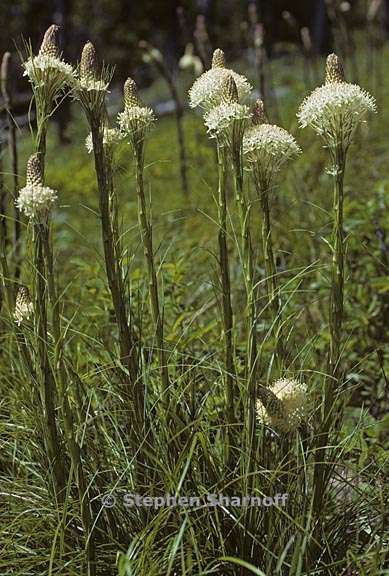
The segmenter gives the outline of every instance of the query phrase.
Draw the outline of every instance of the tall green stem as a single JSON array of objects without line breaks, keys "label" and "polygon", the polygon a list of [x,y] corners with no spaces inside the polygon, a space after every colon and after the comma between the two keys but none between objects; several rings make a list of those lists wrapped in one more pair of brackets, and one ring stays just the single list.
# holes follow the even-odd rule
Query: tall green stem
[{"label": "tall green stem", "polygon": [[278,285],[277,276],[277,270],[274,256],[271,227],[271,222],[269,200],[270,183],[265,179],[256,174],[254,176],[256,190],[260,200],[262,215],[262,224],[261,231],[263,256],[265,265],[267,296],[269,305],[271,308],[273,316],[273,322],[276,342],[275,346],[278,357],[281,361],[284,356],[284,349],[281,330],[282,330],[282,320],[281,316],[282,306]]},{"label": "tall green stem", "polygon": [[[61,447],[56,420],[55,409],[55,400],[56,394],[54,377],[49,358],[48,347],[47,302],[47,270],[45,262],[44,248],[47,223],[38,221],[33,224],[34,259],[35,281],[35,320],[34,324],[40,369],[40,392],[44,416],[45,430],[44,434],[47,453],[55,476],[57,498],[63,499],[65,484],[63,463],[61,461]],[[36,139],[36,150],[39,155],[42,174],[42,179],[44,177],[47,125],[47,120],[38,123],[38,131]]]},{"label": "tall green stem", "polygon": [[160,307],[158,284],[154,260],[153,248],[152,227],[150,220],[149,221],[144,191],[144,180],[143,176],[144,168],[144,156],[143,143],[140,143],[135,150],[136,174],[138,201],[138,217],[145,257],[147,264],[149,283],[149,291],[152,315],[155,328],[158,347],[161,378],[165,394],[167,394],[169,386],[169,376],[165,350],[163,320]]},{"label": "tall green stem", "polygon": [[334,166],[334,190],[333,203],[334,219],[332,237],[333,253],[332,260],[330,304],[329,309],[330,335],[330,345],[328,361],[328,376],[325,382],[324,400],[321,427],[318,438],[315,457],[313,510],[316,517],[320,517],[325,490],[331,471],[331,463],[326,461],[326,454],[332,423],[335,419],[334,414],[336,399],[336,393],[341,375],[340,361],[341,355],[344,297],[344,238],[343,221],[344,177],[346,161],[346,151],[342,144],[338,144],[332,152],[332,158]]},{"label": "tall green stem", "polygon": [[59,302],[54,274],[53,255],[50,237],[50,229],[48,219],[43,230],[44,249],[47,269],[47,282],[52,314],[52,325],[55,348],[54,361],[56,381],[58,385],[58,391],[62,409],[66,442],[68,446],[71,460],[74,469],[81,508],[81,514],[87,540],[88,576],[95,576],[96,572],[95,555],[95,543],[93,533],[93,523],[91,507],[88,491],[88,487],[82,463],[81,449],[75,437],[74,420],[68,397],[67,374],[63,356],[63,343],[61,333],[61,323]]},{"label": "tall green stem", "polygon": [[246,311],[247,349],[247,363],[246,367],[247,387],[247,397],[245,411],[248,416],[248,440],[251,447],[254,443],[256,390],[256,368],[257,352],[256,329],[256,312],[254,268],[254,258],[252,246],[250,227],[250,206],[245,197],[243,185],[244,181],[243,176],[242,145],[237,146],[233,146],[233,164],[235,176],[235,191],[239,214],[244,278],[246,290]]},{"label": "tall green stem", "polygon": [[101,119],[93,116],[90,119],[95,162],[95,167],[99,193],[99,199],[103,244],[106,270],[109,288],[111,293],[119,334],[120,349],[122,362],[126,364],[128,369],[131,383],[133,387],[138,418],[143,422],[143,390],[141,384],[137,379],[138,368],[137,357],[137,348],[128,322],[122,275],[117,257],[116,244],[118,240],[114,230],[110,198],[112,190],[110,184],[111,180],[104,150],[102,127]]},{"label": "tall green stem", "polygon": [[233,316],[231,300],[231,292],[229,262],[227,239],[227,213],[226,190],[226,156],[222,147],[218,145],[218,209],[219,231],[218,235],[219,251],[219,260],[222,290],[222,301],[224,332],[225,350],[226,387],[227,399],[227,417],[229,425],[233,425],[235,421],[235,407],[237,403],[234,381],[233,338],[232,332],[233,328]]}]

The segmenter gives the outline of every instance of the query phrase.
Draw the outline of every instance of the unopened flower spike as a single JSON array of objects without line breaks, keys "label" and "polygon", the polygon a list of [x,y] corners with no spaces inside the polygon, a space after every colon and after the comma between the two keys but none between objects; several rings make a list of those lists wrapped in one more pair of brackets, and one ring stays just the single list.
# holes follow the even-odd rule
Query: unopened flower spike
[{"label": "unopened flower spike", "polygon": [[80,63],[80,79],[86,82],[97,80],[97,57],[95,47],[89,40],[85,45],[82,51]]},{"label": "unopened flower spike", "polygon": [[[97,98],[98,103],[103,104],[104,94],[107,90],[109,83],[109,74],[106,74],[104,70],[101,74],[98,69],[97,54],[94,46],[89,40],[84,46],[81,55],[79,70],[79,76],[78,91],[80,99],[82,99],[81,92],[86,92],[85,96],[91,99],[91,106]],[[87,94],[88,92],[101,93],[103,94]]]},{"label": "unopened flower spike", "polygon": [[28,76],[33,88],[42,92],[47,104],[51,104],[66,85],[72,85],[74,81],[75,73],[72,66],[66,63],[62,60],[60,51],[57,40],[59,29],[57,25],[53,24],[46,31],[37,56],[30,53],[28,59],[23,63],[24,71],[24,75]]},{"label": "unopened flower spike", "polygon": [[326,71],[325,84],[340,83],[345,83],[345,76],[343,67],[339,59],[336,54],[332,53],[327,57],[326,64]]},{"label": "unopened flower spike", "polygon": [[225,82],[229,76],[232,76],[237,88],[238,97],[238,101],[242,103],[252,90],[251,85],[245,77],[226,67],[224,54],[222,50],[218,49],[214,51],[212,61],[212,67],[198,77],[189,91],[189,101],[192,108],[199,107],[208,112],[214,107],[220,105],[223,101],[223,96],[225,88]]},{"label": "unopened flower spike", "polygon": [[302,103],[297,114],[301,128],[309,126],[313,128],[317,134],[321,136],[330,150],[339,145],[346,149],[350,145],[355,129],[364,119],[368,113],[376,111],[375,99],[358,85],[345,82],[343,67],[335,54],[330,54],[327,59],[326,66],[325,84],[315,89]]},{"label": "unopened flower spike", "polygon": [[253,112],[252,123],[255,125],[268,124],[268,121],[267,116],[265,112],[264,105],[263,101],[261,99],[257,99],[253,107]]},{"label": "unopened flower spike", "polygon": [[[237,86],[234,78],[232,74],[227,73],[227,75],[222,83],[221,102],[204,115],[204,122],[211,137],[218,139],[220,145],[225,145],[229,146],[236,145],[241,146],[241,140],[245,128],[250,117],[250,111],[248,106],[239,103],[239,98]],[[233,142],[234,138],[240,142]]]},{"label": "unopened flower spike", "polygon": [[218,68],[225,68],[226,66],[225,56],[224,52],[220,49],[216,49],[213,54],[212,61],[212,67],[213,69]]},{"label": "unopened flower spike", "polygon": [[238,103],[239,101],[239,97],[237,88],[236,84],[232,75],[229,75],[226,80],[223,94],[222,99],[223,97],[223,102],[227,104]]},{"label": "unopened flower spike", "polygon": [[59,59],[60,57],[60,51],[58,45],[57,39],[58,39],[59,26],[52,24],[46,31],[39,51],[39,55],[46,56]]},{"label": "unopened flower spike", "polygon": [[18,288],[16,299],[14,314],[14,319],[18,326],[19,326],[25,321],[29,320],[33,314],[33,303],[28,289],[25,285]]},{"label": "unopened flower spike", "polygon": [[16,200],[16,204],[20,211],[30,218],[38,218],[41,216],[46,215],[54,204],[57,198],[57,193],[49,187],[44,186],[43,180],[41,160],[39,154],[33,154],[29,159],[27,164],[26,179],[26,186],[20,190],[18,197]]},{"label": "unopened flower spike", "polygon": [[146,135],[155,119],[152,109],[143,105],[139,98],[136,83],[132,78],[128,78],[125,83],[123,91],[124,107],[124,111],[118,114],[118,122],[121,133],[123,137],[128,137],[133,146],[137,146],[143,143]]},{"label": "unopened flower spike", "polygon": [[128,78],[125,83],[123,92],[125,109],[127,109],[142,105],[140,100],[138,94],[137,86],[135,82],[132,78]]}]

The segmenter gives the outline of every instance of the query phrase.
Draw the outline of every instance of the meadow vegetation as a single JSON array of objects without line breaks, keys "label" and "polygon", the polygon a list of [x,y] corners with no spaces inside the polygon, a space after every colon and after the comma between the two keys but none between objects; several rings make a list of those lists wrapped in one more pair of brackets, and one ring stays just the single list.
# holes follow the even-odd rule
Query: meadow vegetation
[{"label": "meadow vegetation", "polygon": [[[15,278],[15,253],[11,238],[14,221],[11,193],[2,229],[2,299],[0,333],[0,500],[0,573],[6,575],[90,575],[149,576],[217,574],[376,576],[388,573],[387,485],[388,463],[388,391],[389,247],[385,238],[388,227],[388,79],[370,75],[361,46],[359,83],[377,97],[377,113],[366,116],[356,129],[347,156],[344,185],[344,216],[340,255],[333,233],[333,169],[328,148],[312,130],[299,128],[296,113],[308,91],[301,58],[272,63],[277,109],[270,98],[265,110],[269,119],[292,133],[302,151],[285,165],[268,192],[275,285],[269,275],[263,197],[257,193],[247,162],[239,173],[240,147],[235,157],[226,141],[209,137],[200,112],[186,109],[183,120],[188,161],[189,195],[182,194],[175,120],[169,116],[156,119],[147,131],[122,120],[122,139],[112,146],[103,140],[108,116],[113,127],[119,110],[132,114],[143,106],[130,82],[123,104],[102,89],[112,72],[97,65],[90,49],[71,84],[73,103],[68,146],[59,145],[51,114],[63,95],[63,85],[35,82],[33,106],[46,106],[34,130],[19,137],[20,183],[28,160],[27,186],[46,186],[58,194],[54,209],[22,216],[22,265],[20,278]],[[286,507],[125,508],[122,494],[204,496],[209,493],[262,496],[289,493]],[[344,311],[334,313],[329,300],[339,293],[339,257],[344,259]],[[226,261],[229,273],[232,316],[230,353],[226,336]],[[11,191],[9,157],[3,148],[2,186]],[[159,84],[139,94],[142,101],[151,106],[160,93]],[[48,36],[40,55],[59,59],[53,38]],[[222,87],[224,105],[238,105],[232,84]],[[178,81],[182,98],[194,79],[184,72]],[[255,85],[255,75],[243,61],[234,65]],[[220,185],[225,182],[225,230],[220,207]],[[317,69],[324,83],[326,62],[317,61]],[[117,500],[112,508],[101,503],[108,494]],[[89,154],[84,142],[91,130]],[[243,213],[236,192],[245,200]],[[242,231],[248,225],[250,244]]]}]

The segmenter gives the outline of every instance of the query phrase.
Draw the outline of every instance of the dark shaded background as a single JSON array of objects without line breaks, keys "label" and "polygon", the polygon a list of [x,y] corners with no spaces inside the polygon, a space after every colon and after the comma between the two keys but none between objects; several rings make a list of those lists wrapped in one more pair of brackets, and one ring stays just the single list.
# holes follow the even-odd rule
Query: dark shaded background
[{"label": "dark shaded background", "polygon": [[[15,42],[21,48],[21,37],[30,38],[34,47],[39,45],[45,29],[54,22],[62,26],[62,45],[65,57],[72,62],[77,60],[82,46],[86,40],[91,39],[105,60],[115,64],[118,77],[123,79],[137,63],[137,44],[140,39],[152,40],[173,63],[181,54],[186,44],[192,40],[196,18],[200,13],[205,16],[211,43],[223,47],[227,53],[236,53],[242,46],[242,23],[247,20],[249,2],[245,0],[142,0],[16,0],[16,2],[1,2],[0,9],[0,51],[12,50]],[[256,4],[259,17],[265,24],[269,51],[274,41],[285,40],[298,42],[299,38],[281,16],[283,11],[289,10],[298,21],[299,27],[308,26],[313,32],[315,47],[318,52],[325,51],[329,43],[325,10],[325,0],[257,0]],[[177,11],[181,6],[183,10],[180,24]]]}]

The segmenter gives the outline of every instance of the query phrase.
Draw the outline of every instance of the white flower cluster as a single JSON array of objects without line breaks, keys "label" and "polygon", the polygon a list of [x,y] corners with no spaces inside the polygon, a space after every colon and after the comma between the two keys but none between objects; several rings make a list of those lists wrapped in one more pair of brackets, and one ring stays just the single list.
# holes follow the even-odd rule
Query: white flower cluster
[{"label": "white flower cluster", "polygon": [[[112,146],[119,142],[122,136],[119,130],[115,128],[111,128],[105,127],[103,134],[103,146]],[[89,133],[85,141],[85,145],[88,152],[90,155],[93,151],[93,146],[92,133]]]},{"label": "white flower cluster", "polygon": [[55,82],[64,86],[73,84],[75,79],[75,71],[71,65],[54,56],[49,55],[39,54],[40,55],[30,57],[28,60],[23,63],[24,69],[24,76],[28,76],[31,82],[38,87],[43,87],[45,83],[53,79]]},{"label": "white flower cluster", "polygon": [[276,125],[264,123],[250,127],[244,134],[243,143],[243,152],[249,164],[257,165],[259,171],[265,176],[270,176],[279,170],[284,162],[300,153],[301,150],[293,136],[286,130]]},{"label": "white flower cluster", "polygon": [[144,106],[135,105],[137,106],[126,106],[125,110],[118,115],[118,122],[121,133],[123,137],[130,137],[131,141],[138,144],[142,140],[143,140],[147,132],[155,120],[155,116],[151,108]]},{"label": "white flower cluster", "polygon": [[28,184],[20,190],[18,197],[15,202],[20,211],[24,213],[28,218],[38,217],[50,210],[50,209],[54,204],[57,198],[57,193],[50,188],[40,185]]},{"label": "white flower cluster", "polygon": [[305,384],[293,379],[282,378],[275,381],[271,387],[271,390],[283,404],[283,413],[277,414],[269,415],[260,399],[256,402],[257,416],[262,422],[271,426],[276,430],[287,432],[294,431],[306,421],[308,416],[308,410],[309,404],[307,396],[307,387]]},{"label": "white flower cluster", "polygon": [[343,141],[348,145],[356,127],[368,112],[375,112],[376,108],[375,99],[358,85],[342,82],[331,82],[316,88],[302,103],[297,115],[301,128],[310,126],[331,145]]},{"label": "white flower cluster", "polygon": [[75,81],[75,89],[79,91],[82,90],[89,92],[93,91],[100,92],[108,92],[109,83],[101,79],[95,78],[80,78]]},{"label": "white flower cluster", "polygon": [[204,115],[204,121],[209,133],[212,138],[218,138],[227,134],[228,132],[233,126],[236,121],[240,121],[244,124],[250,119],[251,115],[250,110],[248,106],[233,102],[234,103],[223,103],[214,107]]},{"label": "white flower cluster", "polygon": [[216,106],[220,105],[223,101],[224,90],[227,79],[232,76],[237,88],[239,101],[241,102],[248,96],[253,88],[245,77],[229,69],[216,67],[212,68],[201,75],[194,83],[189,92],[189,101],[192,108],[200,107],[207,111]]}]

